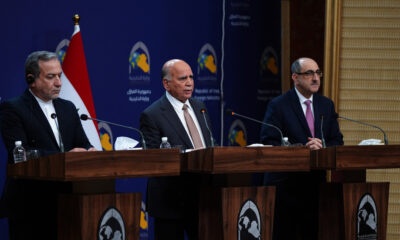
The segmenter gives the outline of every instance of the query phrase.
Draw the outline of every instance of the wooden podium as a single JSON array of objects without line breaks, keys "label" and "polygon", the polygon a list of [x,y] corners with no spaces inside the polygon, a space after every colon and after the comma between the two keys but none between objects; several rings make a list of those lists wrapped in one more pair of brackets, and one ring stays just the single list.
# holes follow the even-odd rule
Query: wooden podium
[{"label": "wooden podium", "polygon": [[[238,239],[271,239],[273,226],[275,197],[275,187],[268,186],[258,187],[231,187],[227,186],[222,188],[208,188],[202,189],[200,196],[199,211],[199,239],[216,240],[227,239],[225,240]],[[304,147],[214,147],[193,151],[186,154],[183,160],[182,171],[193,172],[198,172],[208,174],[225,174],[282,171],[309,171],[310,167],[310,151]]]},{"label": "wooden podium", "polygon": [[390,168],[396,168],[400,167],[400,146],[396,145],[387,145],[385,146],[343,146],[331,147],[311,152],[311,168],[316,169],[329,169],[343,171],[341,175],[343,182],[334,182],[323,184],[320,189],[320,214],[319,239],[324,240],[343,239],[347,240],[354,239],[378,239],[382,240],[386,239],[387,215],[388,207],[389,183],[365,183],[365,169]]},{"label": "wooden podium", "polygon": [[60,195],[58,201],[58,239],[74,239],[78,240],[99,239],[99,235],[105,234],[111,230],[125,236],[127,240],[138,240],[141,203],[141,193],[115,193],[115,179],[120,178],[159,176],[171,176],[180,174],[180,167],[181,157],[178,149],[155,149],[153,150],[95,152],[67,152],[43,157],[7,166],[7,175],[11,178],[32,179],[50,181],[72,182],[74,188],[70,194]]}]

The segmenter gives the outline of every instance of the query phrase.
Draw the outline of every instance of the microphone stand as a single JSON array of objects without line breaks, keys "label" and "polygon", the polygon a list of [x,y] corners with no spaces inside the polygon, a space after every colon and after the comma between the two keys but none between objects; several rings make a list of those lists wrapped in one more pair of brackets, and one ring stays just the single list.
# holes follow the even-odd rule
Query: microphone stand
[{"label": "microphone stand", "polygon": [[80,117],[80,119],[85,121],[89,119],[89,120],[93,120],[99,122],[103,122],[112,125],[117,126],[119,127],[133,130],[139,133],[141,137],[143,149],[147,149],[143,133],[138,129],[131,127],[115,123],[110,122],[108,121],[92,118],[91,118],[87,115],[86,114],[82,114]]}]

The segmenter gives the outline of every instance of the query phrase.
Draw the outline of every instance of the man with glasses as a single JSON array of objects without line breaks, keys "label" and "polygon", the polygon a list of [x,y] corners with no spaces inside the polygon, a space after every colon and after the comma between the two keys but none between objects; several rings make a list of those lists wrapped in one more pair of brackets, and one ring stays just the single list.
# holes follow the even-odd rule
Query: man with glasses
[{"label": "man with glasses", "polygon": [[[334,104],[331,100],[317,93],[318,92],[323,74],[314,60],[309,58],[298,58],[291,66],[294,88],[280,96],[273,99],[269,104],[265,115],[264,122],[274,125],[281,129],[284,136],[288,138],[290,143],[304,145],[313,151],[326,146],[343,145],[343,138],[338,125]],[[312,171],[301,173],[266,173],[264,183],[268,185],[277,185],[277,192],[273,235],[273,239],[318,239],[318,186],[320,182],[325,181],[325,171]],[[268,126],[263,126],[261,130],[261,143],[277,146],[281,145],[281,137],[278,131]]]}]

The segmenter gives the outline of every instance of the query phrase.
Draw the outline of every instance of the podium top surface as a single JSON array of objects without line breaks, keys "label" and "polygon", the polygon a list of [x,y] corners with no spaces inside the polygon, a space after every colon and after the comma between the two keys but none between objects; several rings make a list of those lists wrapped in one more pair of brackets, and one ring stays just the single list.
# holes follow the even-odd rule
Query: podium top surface
[{"label": "podium top surface", "polygon": [[81,181],[86,180],[109,179],[157,176],[171,176],[180,174],[180,167],[181,157],[179,149],[152,149],[148,150],[120,151],[77,152],[68,152],[51,155],[15,164],[9,164],[7,167],[7,177],[46,180],[65,181]]},{"label": "podium top surface", "polygon": [[193,172],[198,172],[218,174],[240,173],[261,172],[294,171],[310,171],[310,151],[305,147],[278,147],[218,147],[201,149],[185,153],[183,158],[182,171]]},{"label": "podium top surface", "polygon": [[348,170],[367,169],[390,168],[400,168],[400,145],[375,145],[373,146],[340,146],[330,147],[311,152],[311,169],[325,169]]}]

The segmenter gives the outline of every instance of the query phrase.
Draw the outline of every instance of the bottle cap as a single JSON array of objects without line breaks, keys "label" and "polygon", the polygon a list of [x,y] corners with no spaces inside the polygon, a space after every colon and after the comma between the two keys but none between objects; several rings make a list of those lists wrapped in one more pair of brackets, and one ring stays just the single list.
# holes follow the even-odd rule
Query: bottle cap
[{"label": "bottle cap", "polygon": [[22,142],[20,141],[15,141],[15,146],[21,146],[22,144]]},{"label": "bottle cap", "polygon": [[167,137],[163,137],[161,138],[162,142],[167,142],[168,140],[168,138]]}]

